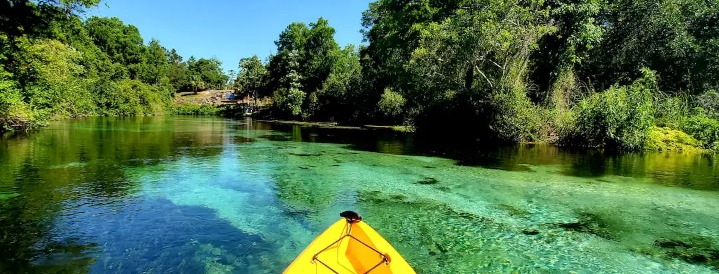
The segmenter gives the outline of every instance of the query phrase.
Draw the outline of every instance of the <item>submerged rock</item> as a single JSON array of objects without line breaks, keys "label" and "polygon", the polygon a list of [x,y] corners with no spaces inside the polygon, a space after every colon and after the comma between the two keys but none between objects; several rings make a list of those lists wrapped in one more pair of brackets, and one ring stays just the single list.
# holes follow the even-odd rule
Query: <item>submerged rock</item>
[{"label": "submerged rock", "polygon": [[322,154],[318,153],[289,153],[290,155],[303,157],[318,156],[322,156]]},{"label": "submerged rock", "polygon": [[407,200],[407,197],[403,195],[399,194],[394,194],[396,195],[391,195],[390,198],[391,200],[396,201],[403,201]]},{"label": "submerged rock", "polygon": [[688,244],[684,242],[677,240],[673,240],[659,239],[661,240],[656,240],[654,243],[655,246],[662,248],[689,248],[692,247]]},{"label": "submerged rock", "polygon": [[438,180],[434,178],[430,177],[425,177],[425,178],[417,182],[418,184],[427,185],[437,184],[438,182]]},{"label": "submerged rock", "polygon": [[653,246],[661,248],[663,255],[670,258],[683,260],[683,261],[694,264],[703,264],[711,266],[715,269],[719,270],[719,249],[717,249],[708,242],[700,242],[691,244],[680,240],[664,239],[659,239],[654,242]]},{"label": "submerged rock", "polygon": [[610,232],[610,226],[608,222],[597,215],[585,212],[580,214],[579,220],[575,222],[559,223],[554,224],[554,226],[567,230],[573,231],[593,234],[600,237],[611,240],[615,240],[615,236]]},{"label": "submerged rock", "polygon": [[586,230],[588,226],[580,222],[572,222],[570,223],[558,223],[557,225],[562,228],[570,230],[581,231]]},{"label": "submerged rock", "polygon": [[428,249],[429,249],[428,253],[432,256],[448,252],[448,249],[440,244],[438,243],[434,243],[434,245],[429,247]]},{"label": "submerged rock", "polygon": [[438,186],[435,188],[441,191],[447,192],[451,190],[449,187],[445,186]]},{"label": "submerged rock", "polygon": [[538,235],[539,233],[540,232],[536,229],[526,229],[522,231],[523,234],[528,235]]}]

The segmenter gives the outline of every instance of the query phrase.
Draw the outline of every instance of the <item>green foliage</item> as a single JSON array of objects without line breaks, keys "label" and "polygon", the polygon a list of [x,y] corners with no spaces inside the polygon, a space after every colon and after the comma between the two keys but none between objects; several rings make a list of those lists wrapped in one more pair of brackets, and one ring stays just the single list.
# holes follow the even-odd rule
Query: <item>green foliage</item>
[{"label": "green foliage", "polygon": [[667,151],[692,152],[700,152],[700,142],[686,133],[682,131],[666,127],[653,127],[650,131],[646,142],[645,149],[649,151],[658,151],[662,152]]},{"label": "green foliage", "polygon": [[275,105],[279,113],[296,117],[301,114],[305,119],[317,118],[326,119],[332,119],[339,117],[347,119],[352,115],[353,111],[347,108],[346,99],[350,99],[350,95],[358,94],[355,90],[359,88],[360,76],[359,58],[353,46],[341,50],[334,39],[335,28],[330,27],[327,20],[320,18],[315,22],[306,25],[302,23],[292,23],[281,33],[279,39],[275,42],[278,50],[277,54],[270,57],[267,66],[267,80],[265,90],[274,92],[279,97],[275,99]]},{"label": "green foliage", "polygon": [[[640,149],[654,115],[660,126],[681,127],[692,103],[710,110],[707,115],[714,117],[715,93],[708,92],[692,101],[685,96],[675,98],[676,94],[693,94],[717,88],[719,71],[719,32],[715,25],[719,11],[719,5],[713,1],[664,0],[660,1],[612,1],[600,0],[504,1],[482,0],[430,1],[378,0],[363,15],[363,33],[369,45],[361,51],[366,96],[380,99],[385,88],[391,88],[407,98],[406,108],[420,130],[432,132],[432,127],[460,120],[468,121],[451,126],[471,128],[461,133],[514,142],[552,140],[559,134],[563,142],[576,145],[618,147],[624,149]],[[653,70],[661,81],[646,82],[640,71],[643,66]],[[604,89],[616,83],[604,93],[589,96],[582,100],[583,94],[597,87]],[[639,87],[641,81],[645,81],[647,92]]]},{"label": "green foliage", "polygon": [[47,30],[48,25],[54,20],[75,16],[79,13],[83,13],[85,8],[89,8],[98,4],[102,0],[4,0],[0,0],[0,33],[6,34],[10,38],[17,37],[28,34],[32,35],[41,33]]},{"label": "green foliage", "polygon": [[249,58],[244,58],[240,60],[239,67],[239,73],[235,82],[236,88],[240,93],[251,95],[252,97],[256,97],[261,94],[262,94],[265,87],[265,80],[267,76],[267,69],[258,56],[255,55]]},{"label": "green foliage", "polygon": [[91,95],[86,88],[86,81],[80,77],[84,71],[79,62],[81,55],[78,51],[56,40],[42,39],[28,39],[24,37],[18,40],[18,46],[22,50],[18,57],[18,61],[22,64],[22,69],[16,73],[22,82],[26,83],[23,94],[32,109],[39,110],[42,115],[57,116],[86,116],[94,112]]},{"label": "green foliage", "polygon": [[289,71],[287,75],[283,76],[280,80],[283,86],[274,92],[274,100],[275,108],[282,113],[297,117],[302,114],[302,105],[305,98],[306,94],[302,89],[303,87],[301,83],[302,77],[298,72],[299,66],[298,58],[299,59],[298,50],[293,50],[289,52],[287,57],[288,61],[288,67]]},{"label": "green foliage", "polygon": [[322,83],[322,87],[314,93],[317,99],[317,103],[309,108],[315,119],[340,120],[346,121],[354,119],[358,116],[358,109],[361,107],[363,99],[362,88],[362,70],[359,59],[358,53],[353,45],[348,45],[344,49],[334,52],[335,56],[330,72],[326,80]]},{"label": "green foliage", "polygon": [[172,85],[172,89],[175,91],[180,91],[190,86],[190,74],[189,69],[187,63],[183,62],[183,58],[177,53],[175,49],[173,49],[164,54],[167,58],[168,65],[167,70],[167,76],[169,81]]},{"label": "green foliage", "polygon": [[631,86],[614,86],[601,93],[595,93],[582,100],[576,108],[576,118],[573,128],[562,137],[565,144],[578,145],[593,147],[601,147],[616,148],[628,150],[640,150],[644,148],[647,137],[654,123],[654,113],[651,92],[656,89],[656,82],[654,73],[645,69],[645,78],[635,81]]},{"label": "green foliage", "polygon": [[[226,81],[226,77],[220,68],[220,62],[214,59],[202,59],[184,63],[175,50],[168,51],[154,38],[146,46],[136,27],[125,24],[117,18],[107,18],[91,17],[84,22],[72,12],[81,12],[81,7],[96,4],[94,0],[75,1],[71,0],[63,1],[41,1],[34,4],[26,1],[0,2],[1,6],[26,16],[17,21],[0,20],[0,90],[0,127],[2,131],[31,128],[50,119],[95,115],[115,115],[122,116],[163,114],[168,108],[174,91],[190,88],[192,77],[201,83],[194,86],[222,87]],[[0,9],[0,18],[15,18],[19,15],[4,14],[8,9]]]},{"label": "green foliage", "polygon": [[185,115],[206,116],[212,116],[220,114],[220,109],[216,105],[210,104],[182,104],[180,105],[176,105],[171,108],[171,113],[175,115]]},{"label": "green foliage", "polygon": [[222,62],[214,58],[209,59],[201,58],[197,60],[192,56],[187,62],[187,64],[190,76],[190,81],[192,88],[194,91],[212,88],[219,89],[223,88],[228,79],[222,70],[221,66]]},{"label": "green foliage", "polygon": [[719,121],[708,116],[707,115],[705,110],[701,108],[696,108],[693,112],[694,114],[687,118],[682,128],[686,132],[701,142],[702,146],[705,148],[713,150],[719,150]]},{"label": "green foliage", "polygon": [[20,89],[18,89],[14,81],[6,79],[10,76],[0,65],[0,132],[21,129],[30,129],[36,127],[41,122],[36,119],[34,114],[26,103],[22,99],[22,95]]},{"label": "green foliage", "polygon": [[654,96],[655,116],[655,124],[660,127],[668,127],[678,129],[684,124],[685,120],[689,113],[689,107],[690,103],[688,98],[681,96],[673,96],[660,92],[655,92]]},{"label": "green foliage", "polygon": [[106,54],[110,57],[111,61],[132,67],[128,68],[135,74],[139,73],[138,65],[144,62],[146,48],[143,46],[143,40],[137,28],[131,25],[125,25],[120,19],[115,17],[111,18],[91,17],[86,21],[86,27],[89,35],[97,46]]},{"label": "green foliage", "polygon": [[[407,99],[407,106],[418,117],[432,121],[419,123],[423,126],[441,126],[440,119],[456,120],[468,118],[476,122],[476,133],[492,135],[486,137],[513,142],[533,140],[537,134],[536,115],[526,93],[530,84],[526,81],[530,53],[536,48],[539,37],[552,31],[552,27],[543,22],[548,16],[546,10],[541,9],[540,1],[477,1],[467,0],[448,4],[431,1],[420,1],[415,5],[397,6],[395,1],[377,1],[365,15],[365,26],[372,26],[371,30],[364,34],[371,43],[366,52],[372,64],[382,67],[371,71],[382,75],[372,75],[377,82],[376,89],[389,87],[399,92]],[[456,111],[461,106],[462,111]]]},{"label": "green foliage", "polygon": [[131,116],[160,115],[164,113],[170,102],[168,94],[157,86],[146,84],[138,80],[125,79],[118,82],[110,82],[98,83],[96,90],[98,93],[97,104],[101,106],[105,115],[120,116]]},{"label": "green foliage", "polygon": [[[280,118],[411,124],[420,132],[437,132],[445,128],[455,128],[470,140],[517,142],[557,140],[565,144],[637,150],[646,145],[680,141],[673,132],[658,135],[653,125],[687,132],[708,148],[716,147],[716,121],[719,117],[719,34],[719,5],[716,1],[650,0],[508,0],[379,0],[370,4],[362,19],[363,33],[368,45],[340,47],[334,39],[335,31],[323,17],[309,24],[296,22],[288,25],[275,42],[277,53],[268,57],[266,63],[256,56],[241,59],[233,86],[238,92],[255,96],[273,96],[272,115]],[[42,123],[45,119],[89,115],[155,115],[168,109],[173,92],[225,87],[229,78],[222,72],[220,60],[190,57],[186,62],[174,49],[168,50],[156,40],[144,41],[138,29],[115,18],[91,17],[83,21],[77,14],[84,8],[97,4],[98,0],[0,1],[0,75],[0,118],[5,129],[11,120]],[[178,106],[172,113],[210,113],[209,107]]]},{"label": "green foliage", "polygon": [[701,108],[705,110],[705,114],[710,117],[715,119],[719,118],[719,93],[715,90],[709,90],[704,93],[696,97],[695,101],[696,106]]},{"label": "green foliage", "polygon": [[288,113],[292,116],[297,117],[301,116],[302,112],[302,104],[306,94],[302,91],[296,88],[285,89],[283,88],[275,92],[274,97],[274,102],[277,109],[282,112]]},{"label": "green foliage", "polygon": [[717,41],[719,33],[715,25],[719,14],[719,5],[718,1],[654,0],[615,1],[608,5],[603,5],[602,17],[600,22],[604,22],[604,33],[601,43],[591,51],[592,59],[584,69],[584,75],[600,85],[608,85],[614,83],[628,83],[640,76],[638,72],[640,67],[647,67],[657,72],[661,89],[670,92],[687,91],[694,94],[710,89],[716,89],[719,82],[719,65]]},{"label": "green foliage", "polygon": [[381,96],[381,98],[378,103],[378,107],[381,113],[390,119],[397,120],[398,118],[402,119],[401,115],[403,114],[403,109],[406,102],[405,98],[400,94],[389,89],[385,89],[384,93]]},{"label": "green foliage", "polygon": [[492,111],[493,115],[489,122],[490,128],[495,138],[502,141],[507,141],[515,143],[527,141],[538,141],[540,133],[540,124],[541,120],[544,116],[541,109],[533,105],[525,94],[521,92],[507,92],[505,93],[494,93],[492,99]]}]

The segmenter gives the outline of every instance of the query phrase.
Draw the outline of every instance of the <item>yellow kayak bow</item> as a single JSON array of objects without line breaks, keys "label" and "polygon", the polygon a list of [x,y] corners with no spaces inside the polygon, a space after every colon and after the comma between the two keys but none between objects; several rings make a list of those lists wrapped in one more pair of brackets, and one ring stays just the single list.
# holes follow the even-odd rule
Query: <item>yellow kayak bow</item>
[{"label": "yellow kayak bow", "polygon": [[284,274],[311,273],[369,273],[373,274],[394,273],[411,274],[415,272],[396,250],[377,232],[364,222],[359,215],[351,211],[345,211],[339,215],[344,218],[336,222],[311,242],[306,248],[289,266],[285,271]]}]

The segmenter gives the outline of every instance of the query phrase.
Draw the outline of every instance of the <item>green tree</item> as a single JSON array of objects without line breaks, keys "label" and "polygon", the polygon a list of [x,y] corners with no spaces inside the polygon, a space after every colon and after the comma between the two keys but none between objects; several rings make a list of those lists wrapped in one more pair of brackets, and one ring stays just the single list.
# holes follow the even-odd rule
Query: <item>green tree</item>
[{"label": "green tree", "polygon": [[153,38],[147,47],[145,59],[146,63],[143,64],[142,73],[139,75],[139,79],[146,83],[153,84],[161,84],[164,80],[163,78],[167,77],[169,70],[169,65],[166,54],[166,49],[160,45],[159,41]]},{"label": "green tree", "polygon": [[239,72],[236,79],[236,84],[240,92],[251,96],[256,99],[262,92],[265,87],[265,82],[267,71],[265,66],[257,55],[250,57],[241,59],[239,65]]},{"label": "green tree", "polygon": [[87,81],[80,78],[84,68],[79,63],[82,55],[74,49],[56,40],[19,38],[19,46],[22,50],[18,59],[23,68],[17,75],[23,88],[23,94],[30,106],[44,116],[49,117],[57,115],[67,116],[88,115],[94,112],[91,95],[87,89]]},{"label": "green tree", "polygon": [[300,66],[299,63],[299,54],[297,50],[292,50],[287,55],[289,73],[280,80],[283,86],[276,90],[274,94],[274,103],[275,107],[280,113],[280,115],[288,115],[292,117],[299,117],[303,113],[302,106],[303,100],[305,99],[306,93],[301,89],[303,88],[301,83],[302,79],[301,75],[297,71]]},{"label": "green tree", "polygon": [[39,33],[45,30],[52,21],[46,19],[55,19],[63,17],[71,17],[78,13],[82,13],[85,9],[96,5],[102,0],[45,0],[41,1],[21,0],[0,0],[0,32],[5,33],[10,39],[27,34],[32,35]]},{"label": "green tree", "polygon": [[209,59],[201,58],[197,61],[193,56],[188,60],[187,64],[192,85],[195,91],[209,88],[222,89],[227,80],[227,76],[224,73],[221,67],[222,62],[214,58]]},{"label": "green tree", "polygon": [[[325,93],[324,86],[343,54],[334,39],[335,30],[330,26],[327,20],[320,18],[315,22],[306,25],[302,23],[292,23],[281,33],[279,38],[276,42],[278,53],[271,57],[268,66],[267,90],[275,90],[286,89],[290,78],[298,78],[304,95],[299,110],[292,112],[302,113],[305,118],[312,118],[322,103],[321,93]],[[293,98],[298,97],[300,93],[295,91]],[[289,77],[291,73],[297,73],[296,77]],[[283,95],[289,89],[278,93]],[[338,82],[337,75],[333,81]],[[337,85],[330,89],[336,90]],[[296,67],[292,62],[297,62]]]},{"label": "green tree", "polygon": [[605,13],[604,35],[601,44],[590,52],[593,56],[591,65],[584,74],[602,87],[618,82],[626,84],[641,77],[640,69],[645,67],[656,71],[660,80],[659,85],[662,90],[672,92],[688,91],[697,94],[709,89],[719,89],[719,51],[719,32],[716,26],[716,21],[719,16],[719,2],[715,0],[705,1],[665,0],[658,1],[639,0],[614,1]]},{"label": "green tree", "polygon": [[387,88],[382,95],[378,103],[378,107],[382,114],[391,119],[396,121],[402,118],[401,116],[404,111],[404,106],[406,102],[405,98],[402,97],[402,95]]},{"label": "green tree", "polygon": [[[25,129],[32,126],[36,123],[34,115],[27,104],[23,99],[23,96],[15,81],[12,78],[12,74],[6,71],[1,62],[0,63],[0,132],[18,129]],[[5,60],[4,56],[0,54],[0,62]]]},{"label": "green tree", "polygon": [[[365,35],[371,44],[366,50],[368,69],[373,93],[381,93],[386,88],[391,88],[407,99],[407,106],[415,116],[416,122],[424,129],[466,119],[477,121],[464,135],[483,134],[487,137],[516,142],[534,139],[538,125],[537,113],[526,95],[529,85],[527,75],[530,70],[530,55],[537,45],[539,38],[553,30],[546,22],[547,12],[541,5],[541,1],[486,1],[468,0],[441,2],[429,1],[416,1],[410,2],[387,0],[374,3],[364,17]],[[467,128],[464,124],[456,128]]]},{"label": "green tree", "polygon": [[308,108],[312,110],[315,119],[334,120],[349,121],[358,119],[362,111],[372,111],[364,108],[369,107],[367,106],[362,93],[363,89],[362,84],[362,69],[359,58],[359,53],[353,45],[349,45],[340,51],[334,51],[333,63],[328,76],[326,80],[322,83],[322,87],[316,92],[316,100],[310,102]]},{"label": "green tree", "polygon": [[111,61],[127,66],[131,66],[136,67],[129,70],[134,71],[132,75],[134,79],[137,72],[136,64],[144,63],[145,55],[145,49],[142,38],[137,27],[130,25],[125,25],[120,19],[115,17],[111,18],[91,17],[86,21],[86,27],[90,36],[99,48],[110,57]]},{"label": "green tree", "polygon": [[[274,91],[278,90],[284,85],[282,81],[290,71],[290,53],[294,52],[296,56],[304,56],[304,48],[307,38],[310,29],[303,23],[293,22],[284,31],[280,33],[279,39],[274,43],[277,47],[277,53],[269,58],[268,69],[268,89]],[[299,73],[299,68],[296,68],[296,72]],[[296,59],[301,57],[292,57]]]},{"label": "green tree", "polygon": [[175,49],[173,49],[168,52],[164,55],[167,57],[168,68],[167,69],[167,76],[169,80],[173,87],[174,91],[180,91],[186,89],[190,86],[190,74],[187,62],[183,62],[183,58],[177,53]]}]

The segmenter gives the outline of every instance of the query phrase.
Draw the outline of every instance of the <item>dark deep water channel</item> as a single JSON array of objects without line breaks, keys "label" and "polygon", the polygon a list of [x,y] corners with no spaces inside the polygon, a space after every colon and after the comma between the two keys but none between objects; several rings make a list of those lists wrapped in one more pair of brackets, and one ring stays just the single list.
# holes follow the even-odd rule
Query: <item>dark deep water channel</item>
[{"label": "dark deep water channel", "polygon": [[64,272],[69,273],[280,273],[316,235],[337,219],[340,211],[352,209],[361,213],[366,221],[384,235],[419,273],[568,273],[713,273],[719,268],[719,157],[679,154],[630,154],[612,157],[595,152],[568,152],[549,146],[526,146],[462,151],[445,154],[438,144],[420,144],[408,136],[368,131],[322,130],[216,118],[158,117],[133,119],[101,118],[60,122],[27,136],[0,136],[0,273]]}]

